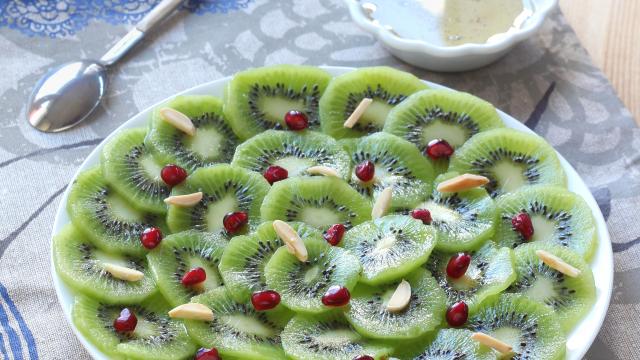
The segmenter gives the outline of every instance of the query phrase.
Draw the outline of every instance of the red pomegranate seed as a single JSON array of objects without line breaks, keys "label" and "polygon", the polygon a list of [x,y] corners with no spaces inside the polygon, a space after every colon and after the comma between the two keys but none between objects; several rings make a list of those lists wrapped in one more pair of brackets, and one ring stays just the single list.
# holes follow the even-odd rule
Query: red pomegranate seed
[{"label": "red pomegranate seed", "polygon": [[167,185],[171,187],[175,186],[179,184],[187,178],[188,174],[186,170],[174,164],[170,164],[163,167],[160,174],[162,179]]},{"label": "red pomegranate seed", "polygon": [[217,349],[213,348],[212,349],[200,348],[197,352],[195,358],[195,360],[221,360],[221,358],[218,353]]},{"label": "red pomegranate seed", "polygon": [[241,211],[232,212],[225,215],[223,219],[223,224],[225,229],[229,234],[233,234],[237,233],[240,229],[248,223],[248,216],[247,212]]},{"label": "red pomegranate seed", "polygon": [[365,182],[371,181],[374,177],[375,173],[375,165],[372,161],[368,160],[366,160],[356,166],[355,171],[356,176],[362,181]]},{"label": "red pomegranate seed", "polygon": [[460,301],[455,303],[447,309],[446,316],[447,321],[449,325],[453,327],[457,327],[461,326],[465,324],[468,318],[468,306],[464,301]]},{"label": "red pomegranate seed", "polygon": [[338,307],[343,306],[349,303],[350,298],[350,294],[347,288],[337,285],[333,285],[326,291],[322,298],[322,303],[326,306]]},{"label": "red pomegranate seed", "polygon": [[432,221],[432,219],[430,211],[426,209],[415,209],[410,212],[410,215],[415,219],[421,220],[425,225],[430,225]]},{"label": "red pomegranate seed", "polygon": [[372,356],[366,355],[361,355],[354,357],[353,360],[375,360]]},{"label": "red pomegranate seed", "polygon": [[140,236],[140,240],[143,246],[148,249],[153,249],[158,246],[162,239],[162,235],[161,230],[155,227],[151,227],[144,230]]},{"label": "red pomegranate seed", "polygon": [[523,212],[513,217],[511,222],[514,229],[520,233],[526,241],[530,240],[534,233],[533,225],[531,219],[527,213]]},{"label": "red pomegranate seed", "polygon": [[434,160],[445,158],[449,158],[454,152],[453,148],[446,140],[440,139],[434,139],[429,142],[427,146],[426,152],[428,156]]},{"label": "red pomegranate seed", "polygon": [[135,330],[137,323],[137,319],[135,315],[127,308],[121,309],[121,311],[119,316],[114,320],[113,325],[114,329],[118,332],[122,333],[127,332],[131,332]]},{"label": "red pomegranate seed", "polygon": [[463,276],[466,272],[468,268],[471,261],[471,256],[465,253],[459,253],[454,255],[449,259],[446,270],[448,276],[452,278],[457,279]]},{"label": "red pomegranate seed", "polygon": [[263,175],[266,180],[271,184],[275,183],[275,182],[287,179],[288,175],[288,171],[286,169],[276,165],[270,165],[266,170]]},{"label": "red pomegranate seed", "polygon": [[206,279],[206,274],[205,270],[201,267],[197,267],[192,269],[183,275],[181,282],[184,286],[190,286],[198,284],[204,282]]},{"label": "red pomegranate seed", "polygon": [[251,297],[251,301],[254,307],[258,311],[263,311],[272,309],[276,307],[280,302],[281,298],[279,294],[275,291],[271,290],[262,291],[254,292]]},{"label": "red pomegranate seed", "polygon": [[308,119],[306,115],[302,112],[294,110],[291,110],[285,114],[285,118],[284,119],[287,126],[290,130],[298,131],[308,128]]},{"label": "red pomegranate seed", "polygon": [[326,241],[333,246],[337,246],[339,244],[343,237],[345,232],[345,226],[342,224],[334,224],[325,232],[323,236]]}]

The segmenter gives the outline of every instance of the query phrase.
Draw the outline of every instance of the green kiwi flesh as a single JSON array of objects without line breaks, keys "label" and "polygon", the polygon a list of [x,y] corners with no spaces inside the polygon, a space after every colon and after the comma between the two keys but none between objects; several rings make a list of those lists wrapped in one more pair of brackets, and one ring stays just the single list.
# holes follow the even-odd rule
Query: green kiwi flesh
[{"label": "green kiwi flesh", "polygon": [[499,212],[495,238],[501,246],[515,248],[527,241],[520,233],[513,228],[511,221],[513,217],[523,212],[528,214],[533,224],[534,232],[529,242],[547,242],[567,247],[579,254],[588,261],[593,257],[597,244],[597,236],[595,222],[591,210],[585,201],[579,196],[562,188],[547,186],[533,186],[504,196],[496,202]]},{"label": "green kiwi flesh", "polygon": [[[220,233],[205,233],[192,230],[170,235],[163,239],[159,246],[147,255],[148,260],[159,289],[166,300],[174,307],[188,302],[194,296],[202,292],[214,289],[225,284],[217,268],[227,241]],[[206,275],[206,279],[198,288],[186,287],[181,283],[182,278],[187,272],[198,267],[204,268]]]},{"label": "green kiwi flesh", "polygon": [[[517,278],[507,291],[510,292],[521,293],[529,298],[543,303],[553,308],[556,316],[565,332],[569,332],[584,316],[591,308],[595,301],[595,286],[592,271],[580,255],[565,247],[548,243],[535,242],[518,247],[515,251]],[[540,260],[536,254],[536,250],[544,250],[560,258],[565,262],[579,270],[580,274],[576,277],[567,276],[551,268]]]},{"label": "green kiwi flesh", "polygon": [[[222,101],[212,96],[198,95],[189,96],[180,96],[155,110],[152,116],[150,128],[146,140],[149,145],[168,158],[174,163],[190,171],[203,167],[219,163],[230,163],[235,148],[239,143],[238,138],[231,128],[223,112]],[[196,129],[195,136],[188,135],[167,122],[160,116],[160,110],[164,107],[168,107],[178,111],[190,118]]]},{"label": "green kiwi flesh", "polygon": [[492,349],[476,341],[471,338],[472,332],[466,329],[443,328],[435,332],[430,333],[418,339],[410,341],[404,341],[397,346],[392,358],[403,360],[496,360],[496,355]]},{"label": "green kiwi flesh", "polygon": [[[393,107],[400,103],[413,93],[427,88],[426,84],[411,74],[388,67],[369,67],[350,72],[334,78],[330,83],[320,101],[320,117],[323,132],[335,138],[356,137],[376,132],[381,131],[385,123],[387,116]],[[373,101],[352,129],[342,126],[345,122],[364,98],[369,98]]]},{"label": "green kiwi flesh", "polygon": [[325,166],[336,170],[341,178],[348,180],[350,175],[350,158],[344,149],[331,137],[317,132],[309,131],[298,132],[288,131],[268,130],[253,137],[237,147],[233,160],[231,165],[243,167],[262,174],[270,166],[275,165],[285,168],[288,172],[288,177],[310,175],[305,172],[310,166]]},{"label": "green kiwi flesh", "polygon": [[403,278],[411,285],[411,298],[406,308],[398,312],[391,312],[385,307],[401,281],[399,280],[377,286],[371,286],[361,283],[357,285],[353,292],[348,311],[344,314],[351,324],[359,333],[372,338],[387,339],[405,339],[416,338],[434,329],[442,323],[446,308],[446,298],[443,291],[439,288],[438,284],[425,269],[418,269]]},{"label": "green kiwi flesh", "polygon": [[500,128],[479,133],[470,139],[456,151],[451,159],[449,170],[461,173],[470,173],[487,177],[490,181],[485,187],[492,197],[515,191],[520,188],[531,185],[545,184],[566,187],[566,176],[554,149],[543,139],[535,135],[508,128]]},{"label": "green kiwi flesh", "polygon": [[[273,228],[271,221],[261,224],[252,235],[234,237],[226,246],[219,265],[219,269],[228,290],[233,298],[239,302],[247,302],[252,293],[257,291],[268,290],[264,270],[266,265],[278,248],[285,246]],[[319,230],[299,222],[289,223],[302,239],[313,238],[322,241],[322,236]]]},{"label": "green kiwi flesh", "polygon": [[433,227],[427,226],[420,221],[404,215],[391,215],[366,222],[351,229],[344,236],[342,244],[344,248],[356,256],[362,265],[362,273],[361,282],[371,285],[375,285],[399,279],[416,269],[426,262],[437,241]]},{"label": "green kiwi flesh", "polygon": [[247,70],[236,74],[225,90],[225,112],[229,118],[232,127],[243,141],[267,129],[287,129],[284,120],[285,114],[291,110],[301,111],[307,116],[310,129],[318,129],[320,124],[318,107],[320,99],[332,76],[323,70],[314,67],[290,65],[278,65],[274,66]]}]

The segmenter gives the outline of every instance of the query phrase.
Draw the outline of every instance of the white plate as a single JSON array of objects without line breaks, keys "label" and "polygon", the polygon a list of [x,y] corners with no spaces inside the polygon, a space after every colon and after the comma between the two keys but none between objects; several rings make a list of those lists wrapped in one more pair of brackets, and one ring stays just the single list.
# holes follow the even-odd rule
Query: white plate
[{"label": "white plate", "polygon": [[[591,265],[593,272],[596,288],[596,301],[592,310],[577,326],[569,335],[567,343],[567,359],[576,360],[582,359],[595,339],[604,320],[608,307],[612,291],[613,273],[613,258],[610,239],[604,219],[596,202],[588,188],[575,170],[562,156],[558,154],[562,165],[568,177],[568,186],[570,190],[582,196],[590,207],[596,221],[599,243]],[[67,319],[71,326],[73,331],[92,357],[97,360],[108,360],[109,358],[86,340],[71,321],[71,312],[74,296],[70,289],[65,285],[57,274],[53,265],[53,258],[51,255],[52,275],[57,295]],[[141,112],[123,124],[111,134],[94,149],[80,167],[74,177],[74,180],[79,173],[98,164],[100,160],[100,154],[104,144],[114,137],[122,129],[138,127],[145,127],[154,107],[171,99],[167,99]],[[222,97],[224,87],[231,78],[227,77],[186,90],[176,95],[211,95]],[[52,236],[60,232],[64,226],[70,222],[66,208],[70,185],[63,194],[54,223]],[[500,116],[507,126],[516,129],[533,134],[531,130],[512,117],[498,110]],[[354,70],[354,68],[338,67],[322,67],[334,76]],[[445,88],[440,85],[427,82],[433,88]]]}]

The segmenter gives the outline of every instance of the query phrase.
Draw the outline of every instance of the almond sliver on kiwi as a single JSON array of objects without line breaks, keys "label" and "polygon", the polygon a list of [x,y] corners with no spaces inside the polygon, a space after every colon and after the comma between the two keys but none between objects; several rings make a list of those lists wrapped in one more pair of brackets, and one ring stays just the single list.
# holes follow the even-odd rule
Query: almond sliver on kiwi
[{"label": "almond sliver on kiwi", "polygon": [[137,270],[118,265],[109,263],[103,264],[103,269],[117,279],[126,281],[135,282],[142,280],[145,274]]},{"label": "almond sliver on kiwi", "polygon": [[344,122],[343,126],[347,128],[352,128],[357,123],[368,107],[374,100],[370,98],[363,98],[359,104],[345,122]]},{"label": "almond sliver on kiwi", "polygon": [[339,176],[338,172],[334,169],[326,166],[312,166],[308,168],[307,167],[306,171],[308,174],[315,175],[322,175],[326,176],[339,177]]},{"label": "almond sliver on kiwi", "polygon": [[179,130],[191,136],[195,135],[196,129],[193,123],[189,117],[182,113],[174,109],[170,108],[162,108],[159,112],[162,119],[166,122],[170,124]]},{"label": "almond sliver on kiwi", "polygon": [[197,303],[187,303],[176,307],[168,312],[169,317],[177,319],[197,320],[208,321],[212,321],[214,317],[211,309],[204,305]]},{"label": "almond sliver on kiwi", "polygon": [[483,176],[471,174],[463,174],[442,182],[437,185],[437,191],[444,193],[457,192],[466,190],[482,186],[490,182],[490,180]]},{"label": "almond sliver on kiwi", "polygon": [[298,234],[290,225],[283,221],[279,220],[275,220],[273,223],[273,227],[276,233],[285,244],[289,252],[295,256],[299,260],[303,262],[307,261],[308,257],[308,253],[306,248],[302,240]]},{"label": "almond sliver on kiwi", "polygon": [[390,207],[392,199],[392,188],[387,186],[380,194],[377,199],[373,207],[371,215],[372,219],[376,219],[381,217],[385,215],[388,211]]},{"label": "almond sliver on kiwi", "polygon": [[476,332],[471,335],[472,339],[482,344],[492,348],[504,355],[512,353],[513,348],[509,345],[489,335],[480,332]]},{"label": "almond sliver on kiwi", "polygon": [[409,303],[411,298],[411,285],[407,281],[403,279],[398,286],[391,297],[386,306],[386,309],[391,312],[399,312],[405,309]]},{"label": "almond sliver on kiwi", "polygon": [[203,192],[198,192],[190,194],[170,196],[164,199],[165,204],[173,205],[181,207],[187,207],[194,206],[202,200],[203,196]]},{"label": "almond sliver on kiwi", "polygon": [[581,271],[567,263],[560,258],[544,250],[536,250],[536,254],[540,260],[550,267],[559,272],[570,277],[576,277],[580,275]]}]

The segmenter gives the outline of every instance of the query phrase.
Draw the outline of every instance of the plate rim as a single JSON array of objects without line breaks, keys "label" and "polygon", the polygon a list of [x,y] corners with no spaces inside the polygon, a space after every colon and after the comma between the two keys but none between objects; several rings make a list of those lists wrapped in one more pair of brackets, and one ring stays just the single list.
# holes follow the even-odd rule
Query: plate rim
[{"label": "plate rim", "polygon": [[[567,360],[579,360],[587,353],[601,329],[608,310],[612,294],[614,269],[610,234],[600,208],[588,187],[572,165],[554,148],[568,179],[568,189],[580,195],[588,204],[595,220],[598,239],[597,249],[589,265],[596,281],[596,299],[592,308],[567,336]],[[80,173],[98,164],[100,153],[105,144],[126,128],[144,127],[152,110],[178,96],[187,95],[211,95],[211,88],[222,87],[232,79],[232,75],[204,83],[179,92],[156,103],[135,114],[116,128],[108,135],[89,153],[75,172],[61,197],[55,216],[50,240],[50,244],[63,227],[69,223],[66,205],[71,186]],[[74,300],[72,291],[66,286],[57,273],[53,260],[53,246],[50,246],[50,268],[57,299],[63,311],[66,320],[75,336],[94,360],[109,360],[108,356],[87,340],[78,330],[71,317],[71,306]],[[499,115],[507,127],[540,136],[510,115],[496,108]],[[334,76],[359,69],[359,67],[327,66],[318,66]],[[439,89],[456,90],[427,80],[419,79],[433,88]],[[602,262],[605,272],[596,274],[594,265]]]}]

